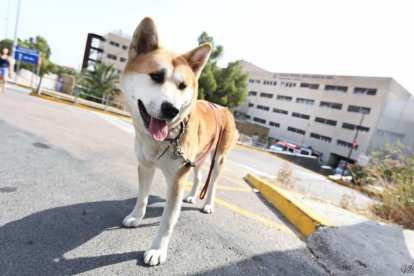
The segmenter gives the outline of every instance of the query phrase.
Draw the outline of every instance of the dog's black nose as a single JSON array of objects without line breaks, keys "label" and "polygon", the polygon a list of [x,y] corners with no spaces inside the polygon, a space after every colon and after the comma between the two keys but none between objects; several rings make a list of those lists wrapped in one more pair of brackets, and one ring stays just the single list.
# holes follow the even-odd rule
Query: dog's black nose
[{"label": "dog's black nose", "polygon": [[175,117],[179,112],[180,111],[171,104],[172,103],[167,102],[163,102],[161,105],[161,111],[163,116],[167,119],[171,119]]}]

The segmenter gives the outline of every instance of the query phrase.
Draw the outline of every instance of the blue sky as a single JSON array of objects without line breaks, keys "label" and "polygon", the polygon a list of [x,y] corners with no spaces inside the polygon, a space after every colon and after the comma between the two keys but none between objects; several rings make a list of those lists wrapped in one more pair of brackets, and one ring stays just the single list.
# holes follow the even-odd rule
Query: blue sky
[{"label": "blue sky", "polygon": [[[220,0],[201,1],[133,0],[82,0],[61,1],[57,0],[22,0],[18,37],[23,38],[38,35],[45,36],[52,48],[52,61],[60,64],[79,68],[82,60],[87,32],[102,34],[115,30],[120,30],[131,35],[136,26],[143,17],[150,16],[154,18],[159,28],[161,41],[166,48],[179,52],[184,52],[196,46],[198,37],[204,30],[213,36],[216,42],[223,45],[225,50],[221,63],[225,64],[229,61],[244,59],[273,72],[382,76],[393,77],[414,94],[414,17],[412,13],[414,9],[414,2],[409,0],[358,0],[341,1],[337,0],[242,1]],[[17,0],[0,0],[0,39],[13,37]]]}]

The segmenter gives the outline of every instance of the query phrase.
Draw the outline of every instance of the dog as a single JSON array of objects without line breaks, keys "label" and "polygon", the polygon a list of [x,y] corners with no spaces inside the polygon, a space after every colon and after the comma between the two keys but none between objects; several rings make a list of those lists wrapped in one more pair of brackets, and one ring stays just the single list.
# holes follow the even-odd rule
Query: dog
[{"label": "dog", "polygon": [[189,174],[194,167],[194,183],[191,191],[183,201],[190,203],[195,203],[201,177],[200,168],[209,151],[215,164],[211,166],[210,185],[206,185],[202,192],[208,194],[202,211],[206,213],[214,213],[215,185],[230,149],[236,144],[238,134],[233,116],[228,109],[198,99],[198,79],[209,57],[212,47],[209,43],[202,44],[187,53],[179,55],[166,50],[160,44],[156,26],[153,20],[147,17],[143,19],[134,32],[128,51],[128,61],[121,76],[120,84],[122,92],[129,108],[136,134],[135,141],[135,151],[139,162],[138,169],[139,184],[137,201],[132,211],[123,221],[124,227],[138,227],[145,214],[148,201],[149,188],[153,178],[155,169],[159,168],[164,174],[168,187],[165,205],[158,233],[151,246],[144,254],[144,263],[148,265],[157,265],[166,261],[168,244],[174,227],[179,216],[185,187]]}]

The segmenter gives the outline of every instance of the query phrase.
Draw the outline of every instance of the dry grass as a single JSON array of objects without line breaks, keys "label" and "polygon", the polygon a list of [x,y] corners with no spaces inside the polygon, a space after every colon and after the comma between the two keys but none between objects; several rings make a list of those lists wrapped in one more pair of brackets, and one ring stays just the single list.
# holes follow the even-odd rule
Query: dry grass
[{"label": "dry grass", "polygon": [[294,188],[295,181],[296,181],[293,175],[293,173],[291,165],[285,162],[282,167],[283,168],[280,168],[277,174],[276,180],[285,188],[292,189]]}]

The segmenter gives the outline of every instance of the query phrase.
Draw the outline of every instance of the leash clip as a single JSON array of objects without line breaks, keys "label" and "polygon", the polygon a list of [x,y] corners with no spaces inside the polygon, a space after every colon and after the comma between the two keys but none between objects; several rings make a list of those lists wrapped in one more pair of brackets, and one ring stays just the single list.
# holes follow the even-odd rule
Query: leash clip
[{"label": "leash clip", "polygon": [[189,160],[189,159],[185,159],[187,160],[184,160],[182,164],[186,167],[188,168],[189,167],[195,167],[195,163]]}]

